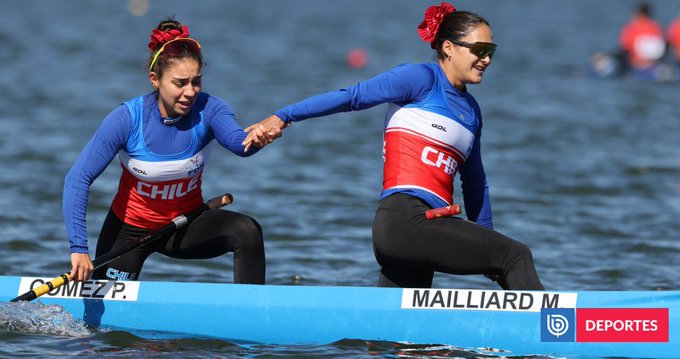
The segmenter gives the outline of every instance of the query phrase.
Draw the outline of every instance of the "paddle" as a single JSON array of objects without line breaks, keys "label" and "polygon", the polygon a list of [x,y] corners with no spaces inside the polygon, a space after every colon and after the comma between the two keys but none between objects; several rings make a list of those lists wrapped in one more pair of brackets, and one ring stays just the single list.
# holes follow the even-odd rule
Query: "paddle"
[{"label": "paddle", "polygon": [[[178,216],[172,219],[172,221],[161,228],[151,232],[135,240],[130,242],[126,245],[110,252],[94,260],[93,264],[95,270],[109,263],[124,254],[138,247],[152,242],[160,238],[170,235],[180,228],[192,221],[209,209],[216,209],[232,203],[234,197],[228,193],[221,196],[213,198],[197,209],[187,214]],[[11,302],[26,301],[31,301],[69,282],[70,278],[70,272],[61,275],[46,283],[11,300]]]}]

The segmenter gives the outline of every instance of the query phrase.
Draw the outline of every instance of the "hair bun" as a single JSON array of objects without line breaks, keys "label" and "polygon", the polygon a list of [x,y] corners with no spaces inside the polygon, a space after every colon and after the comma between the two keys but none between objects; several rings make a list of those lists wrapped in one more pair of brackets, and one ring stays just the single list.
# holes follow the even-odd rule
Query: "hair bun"
[{"label": "hair bun", "polygon": [[161,21],[157,27],[158,30],[165,31],[176,29],[179,30],[182,26],[180,22],[171,18],[168,18],[168,19]]},{"label": "hair bun", "polygon": [[[187,25],[182,25],[178,22],[173,20],[169,20],[161,23],[158,28],[153,30],[150,36],[150,41],[147,47],[152,51],[159,46],[161,46],[167,42],[173,40],[177,38],[189,38],[189,31]],[[176,26],[167,30],[161,30],[164,28],[168,28],[170,24],[174,24]]]}]

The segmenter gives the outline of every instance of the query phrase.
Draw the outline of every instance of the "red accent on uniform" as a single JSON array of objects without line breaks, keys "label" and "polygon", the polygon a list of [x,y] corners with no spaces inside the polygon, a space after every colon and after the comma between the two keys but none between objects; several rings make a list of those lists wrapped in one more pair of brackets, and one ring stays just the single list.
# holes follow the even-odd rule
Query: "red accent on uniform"
[{"label": "red accent on uniform", "polygon": [[385,156],[383,190],[387,190],[398,186],[423,188],[435,194],[451,206],[453,199],[453,181],[459,163],[463,163],[463,159],[449,147],[445,146],[433,141],[429,141],[424,137],[400,131],[388,131],[385,135]]},{"label": "red accent on uniform", "polygon": [[641,38],[646,36],[652,38],[663,39],[664,36],[662,27],[656,22],[646,17],[637,17],[627,24],[623,29],[620,36],[620,44],[622,48],[628,52],[629,57],[629,61],[634,67],[639,68],[648,67],[656,62],[645,58],[636,50],[636,42]]},{"label": "red accent on uniform", "polygon": [[[172,220],[176,216],[192,211],[202,205],[201,177],[202,172],[193,177],[161,182],[147,183],[139,180],[123,167],[123,172],[119,184],[119,188],[112,204],[113,213],[127,224],[152,230],[158,229]],[[141,194],[138,189],[142,190]]]},{"label": "red accent on uniform", "polygon": [[668,41],[674,49],[675,57],[676,57],[676,61],[680,63],[680,18],[676,19],[669,27],[667,37]]}]

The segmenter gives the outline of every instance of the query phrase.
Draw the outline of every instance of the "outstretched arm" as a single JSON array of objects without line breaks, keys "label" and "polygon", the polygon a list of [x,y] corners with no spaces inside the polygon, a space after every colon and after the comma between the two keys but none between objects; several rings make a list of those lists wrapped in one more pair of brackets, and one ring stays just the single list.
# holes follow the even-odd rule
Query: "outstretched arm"
[{"label": "outstretched arm", "polygon": [[294,104],[285,107],[258,123],[245,129],[250,132],[243,143],[247,148],[254,144],[258,144],[257,137],[264,137],[265,145],[268,144],[266,136],[277,136],[282,129],[292,122],[300,121],[305,119],[324,116],[340,112],[356,111],[365,109],[388,102],[397,103],[408,103],[428,95],[435,78],[432,69],[424,64],[407,64],[401,65],[354,86],[314,96]]},{"label": "outstretched arm", "polygon": [[256,149],[252,150],[250,145],[246,146],[245,141],[249,131],[253,131],[254,125],[245,130],[241,128],[231,107],[222,99],[215,97],[211,97],[205,111],[209,115],[203,116],[218,143],[222,146],[238,156],[245,157],[250,156],[256,153],[258,149],[272,142],[276,138],[281,136],[281,131],[264,131],[262,127],[253,135],[257,141],[255,144]]}]

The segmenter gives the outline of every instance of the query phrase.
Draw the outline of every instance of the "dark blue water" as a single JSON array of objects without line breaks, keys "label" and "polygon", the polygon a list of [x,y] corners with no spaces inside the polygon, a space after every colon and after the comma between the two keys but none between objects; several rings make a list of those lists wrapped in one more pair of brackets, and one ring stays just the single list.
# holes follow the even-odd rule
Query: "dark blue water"
[{"label": "dark blue water", "polygon": [[[144,16],[133,15],[125,1],[0,1],[0,100],[2,132],[0,150],[4,164],[0,178],[0,275],[55,276],[71,267],[61,213],[62,178],[105,115],[121,102],[150,90],[144,67],[149,33],[161,18],[172,14],[189,26],[193,36],[201,42],[208,65],[204,71],[204,91],[224,98],[233,106],[243,127],[263,118],[280,107],[310,95],[350,85],[404,62],[432,61],[433,53],[414,31],[428,3],[408,0],[346,1],[152,1]],[[481,105],[485,121],[483,154],[491,188],[495,228],[533,248],[536,265],[545,287],[556,290],[678,290],[677,274],[680,269],[680,85],[622,79],[596,80],[583,75],[582,66],[596,51],[614,50],[619,31],[636,1],[477,1],[453,2],[459,8],[478,12],[490,20],[499,49],[482,85],[469,87]],[[285,131],[284,137],[252,158],[240,159],[221,149],[215,153],[203,179],[206,197],[230,191],[236,199],[230,208],[256,217],[265,229],[269,284],[374,286],[379,271],[371,249],[371,224],[381,185],[381,131],[384,106],[369,110],[306,121]],[[0,355],[53,356],[165,356],[174,352],[193,357],[386,357],[411,356],[475,357],[474,352],[426,347],[393,347],[391,343],[340,342],[310,347],[280,347],[191,338],[150,338],[132,333],[110,331],[68,336],[35,328],[36,332],[0,328]],[[153,255],[145,265],[141,280],[232,282],[232,258],[184,262]],[[116,160],[92,187],[87,220],[92,247],[117,185],[120,170]],[[436,287],[496,288],[492,282],[477,276],[436,275]],[[680,13],[680,1],[654,1],[656,15],[664,26]],[[359,69],[347,65],[346,56],[354,47],[366,50],[369,64]]]}]

